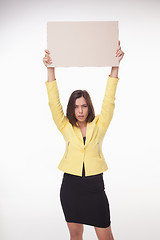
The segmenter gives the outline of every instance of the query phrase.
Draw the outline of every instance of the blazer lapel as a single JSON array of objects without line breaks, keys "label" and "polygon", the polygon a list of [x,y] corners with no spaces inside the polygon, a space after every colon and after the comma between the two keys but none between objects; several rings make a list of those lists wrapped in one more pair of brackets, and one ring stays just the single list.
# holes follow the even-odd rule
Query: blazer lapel
[{"label": "blazer lapel", "polygon": [[[92,136],[93,130],[93,122],[89,123],[87,123],[86,133],[86,137],[85,146],[87,146]],[[84,142],[83,144],[83,138],[82,133],[79,127],[78,128],[74,126],[73,129],[76,136],[83,146]]]},{"label": "blazer lapel", "polygon": [[86,136],[86,140],[85,145],[86,147],[89,143],[92,136],[93,130],[93,122],[89,123],[87,123]]},{"label": "blazer lapel", "polygon": [[80,140],[83,144],[83,137],[81,131],[79,127],[78,128],[74,126],[73,129],[75,134],[79,141]]}]

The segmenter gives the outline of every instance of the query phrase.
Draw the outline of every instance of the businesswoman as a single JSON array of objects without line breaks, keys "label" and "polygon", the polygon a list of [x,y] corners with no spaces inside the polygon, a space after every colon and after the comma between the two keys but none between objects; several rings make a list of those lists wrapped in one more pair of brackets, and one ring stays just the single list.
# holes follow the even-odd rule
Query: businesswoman
[{"label": "businesswoman", "polygon": [[[115,106],[115,94],[118,81],[118,73],[119,67],[112,67],[110,75],[108,77],[105,93],[100,114],[95,116],[94,108],[89,93],[84,90],[76,90],[70,95],[65,116],[61,105],[57,83],[55,76],[55,67],[49,67],[48,65],[52,63],[49,50],[45,50],[45,56],[42,61],[47,68],[48,74],[48,81],[45,81],[48,95],[49,105],[53,119],[58,129],[62,134],[66,142],[66,147],[65,152],[58,166],[59,169],[64,172],[60,192],[60,199],[64,215],[70,234],[70,240],[83,240],[83,223],[94,227],[99,240],[114,240],[111,229],[110,211],[108,199],[105,190],[105,185],[103,179],[103,172],[109,169],[102,153],[102,142],[109,125],[112,118]],[[118,47],[114,55],[121,61],[125,53],[121,50],[120,41],[118,41]]]}]

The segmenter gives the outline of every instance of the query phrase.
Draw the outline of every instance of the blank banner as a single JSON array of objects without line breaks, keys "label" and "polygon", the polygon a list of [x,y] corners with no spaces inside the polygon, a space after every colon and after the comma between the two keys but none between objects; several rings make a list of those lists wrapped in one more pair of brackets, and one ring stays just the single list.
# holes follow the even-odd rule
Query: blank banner
[{"label": "blank banner", "polygon": [[48,65],[48,67],[96,67],[115,66],[119,66],[118,57],[115,57],[115,53],[118,46],[118,42],[119,38],[118,33],[118,21],[79,21],[61,22],[53,21],[51,22],[47,22],[47,48],[50,52],[50,55],[52,59],[52,64]]}]

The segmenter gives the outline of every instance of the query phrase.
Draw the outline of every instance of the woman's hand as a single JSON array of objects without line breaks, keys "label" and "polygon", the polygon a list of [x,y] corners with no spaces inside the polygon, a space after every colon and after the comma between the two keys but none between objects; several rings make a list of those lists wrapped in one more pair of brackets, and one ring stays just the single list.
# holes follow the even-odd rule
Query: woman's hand
[{"label": "woman's hand", "polygon": [[121,50],[120,41],[118,41],[118,48],[117,48],[115,56],[118,57],[119,57],[119,64],[122,59],[124,55],[124,52]]},{"label": "woman's hand", "polygon": [[50,82],[56,80],[55,77],[55,67],[48,67],[49,66],[47,65],[52,63],[52,59],[51,59],[49,50],[46,49],[45,52],[45,57],[43,58],[43,62],[46,67],[47,67],[48,72],[48,81]]},{"label": "woman's hand", "polygon": [[[119,64],[122,59],[124,55],[124,52],[121,50],[120,41],[118,41],[118,47],[115,54],[116,57],[119,57]],[[112,73],[108,76],[115,78],[119,78],[118,77],[119,66],[114,66],[116,67],[112,67],[111,72]]]},{"label": "woman's hand", "polygon": [[[45,57],[43,58],[43,62],[46,67],[49,66],[47,65],[52,63],[52,59],[51,59],[49,50],[46,49],[45,52]],[[52,66],[52,68],[53,68],[53,67]]]}]

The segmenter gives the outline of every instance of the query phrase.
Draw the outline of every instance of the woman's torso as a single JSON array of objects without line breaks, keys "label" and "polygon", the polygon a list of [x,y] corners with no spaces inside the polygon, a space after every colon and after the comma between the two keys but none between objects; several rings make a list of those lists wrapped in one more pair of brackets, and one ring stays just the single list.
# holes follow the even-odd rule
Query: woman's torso
[{"label": "woman's torso", "polygon": [[[79,176],[71,174],[64,172],[64,176],[67,177],[68,176],[69,177],[73,177],[78,179],[79,178],[86,178],[84,179],[88,178],[90,179],[91,178],[95,178],[102,177],[103,176],[103,172],[99,174],[87,176],[85,176],[85,172],[84,161],[83,163],[82,176]],[[87,136],[83,136],[84,145],[85,145],[86,137]]]}]

